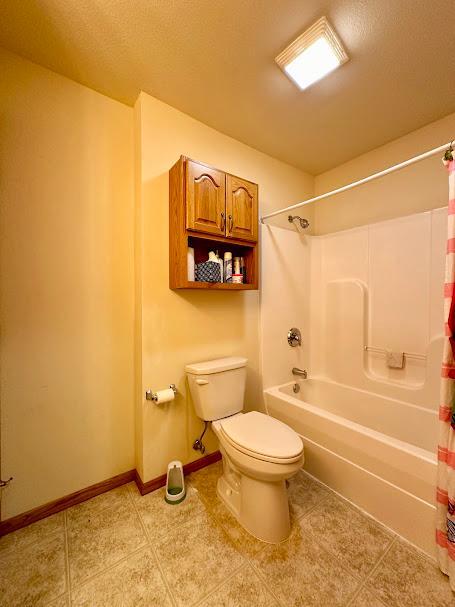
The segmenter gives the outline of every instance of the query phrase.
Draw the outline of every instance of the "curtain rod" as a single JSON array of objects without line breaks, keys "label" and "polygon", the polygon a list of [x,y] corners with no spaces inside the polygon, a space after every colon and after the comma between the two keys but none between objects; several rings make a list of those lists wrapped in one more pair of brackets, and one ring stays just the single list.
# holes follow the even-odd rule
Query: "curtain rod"
[{"label": "curtain rod", "polygon": [[395,171],[397,171],[447,149],[447,148],[453,144],[450,142],[388,168],[373,174],[367,177],[325,193],[273,212],[267,214],[261,217],[261,223],[264,223],[265,220],[283,213],[296,209],[300,207],[329,197],[351,189],[379,178]]}]

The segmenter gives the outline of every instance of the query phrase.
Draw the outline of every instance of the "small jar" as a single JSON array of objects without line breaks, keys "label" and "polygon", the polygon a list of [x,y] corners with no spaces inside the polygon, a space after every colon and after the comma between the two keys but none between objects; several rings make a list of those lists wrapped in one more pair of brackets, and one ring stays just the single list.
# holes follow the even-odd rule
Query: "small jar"
[{"label": "small jar", "polygon": [[233,272],[233,274],[241,274],[240,263],[240,257],[236,257],[238,256],[234,257]]}]

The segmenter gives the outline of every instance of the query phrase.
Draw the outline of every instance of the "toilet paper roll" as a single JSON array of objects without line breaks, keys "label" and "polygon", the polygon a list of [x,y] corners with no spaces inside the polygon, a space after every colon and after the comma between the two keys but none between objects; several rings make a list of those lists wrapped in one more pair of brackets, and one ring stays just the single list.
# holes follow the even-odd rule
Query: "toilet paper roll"
[{"label": "toilet paper roll", "polygon": [[174,391],[170,388],[162,390],[156,392],[157,399],[156,402],[158,404],[168,402],[174,400],[175,396]]}]

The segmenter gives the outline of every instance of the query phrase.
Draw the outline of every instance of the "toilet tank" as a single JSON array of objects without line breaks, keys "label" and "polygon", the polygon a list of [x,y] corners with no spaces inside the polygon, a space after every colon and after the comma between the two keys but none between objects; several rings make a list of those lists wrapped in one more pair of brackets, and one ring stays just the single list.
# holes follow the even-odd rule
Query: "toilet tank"
[{"label": "toilet tank", "polygon": [[196,413],[198,417],[206,421],[221,419],[242,411],[245,391],[247,359],[242,357],[229,357],[199,363],[189,364],[185,368]]}]

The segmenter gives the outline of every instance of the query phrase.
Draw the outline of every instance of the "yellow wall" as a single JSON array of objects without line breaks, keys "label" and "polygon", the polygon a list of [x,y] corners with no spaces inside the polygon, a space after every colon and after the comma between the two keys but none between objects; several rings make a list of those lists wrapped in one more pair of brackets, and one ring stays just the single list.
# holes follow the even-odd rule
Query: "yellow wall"
[{"label": "yellow wall", "polygon": [[[228,355],[247,355],[249,362],[246,407],[262,407],[260,368],[260,292],[233,293],[168,290],[168,170],[182,153],[259,183],[261,214],[312,196],[314,178],[234,140],[143,93],[132,109],[6,52],[0,50],[0,137],[1,265],[0,270],[2,351],[1,358],[1,474],[15,479],[2,496],[2,519],[9,517],[136,466],[145,481],[165,472],[166,464],[175,457],[187,462],[199,456],[190,448],[202,425],[194,415],[185,380],[184,367],[188,362]],[[301,211],[315,226],[319,234],[445,205],[447,197],[446,176],[438,156],[402,172]],[[316,193],[342,185],[445,142],[455,131],[454,114],[315,178]],[[146,388],[160,389],[175,381],[180,394],[172,404],[157,408],[143,399]],[[290,228],[284,216],[270,223]],[[212,435],[207,438],[208,451],[217,447]],[[133,433],[136,403],[136,439]]]},{"label": "yellow wall", "polygon": [[134,467],[133,358],[133,109],[6,52],[0,51],[0,79],[1,323],[2,345],[1,365],[2,477],[13,475],[14,483],[2,494],[2,519],[9,517]]},{"label": "yellow wall", "polygon": [[[1,253],[1,319],[2,341],[1,368],[1,476],[14,476],[14,483],[2,494],[2,520],[135,467],[146,481],[164,472],[168,461],[177,457],[186,462],[196,457],[190,446],[201,427],[187,398],[183,367],[187,362],[231,354],[244,354],[250,359],[247,398],[248,407],[261,407],[259,368],[259,293],[176,293],[168,290],[168,169],[183,153],[258,182],[263,213],[312,194],[313,178],[231,139],[142,93],[134,110],[4,51],[0,51],[2,78],[0,83]],[[168,407],[159,410],[143,400],[146,387],[163,388],[173,381],[179,385],[180,397]],[[136,440],[134,436],[134,400],[137,408]],[[216,447],[213,437],[208,439],[209,450]]]},{"label": "yellow wall", "polygon": [[[412,166],[350,191],[315,203],[315,233],[322,234],[392,218],[441,207],[447,205],[447,174],[441,162],[441,153]],[[445,143],[455,136],[455,113],[439,120],[320,175],[315,178],[315,194],[320,194],[364,177],[393,165]]]},{"label": "yellow wall", "polygon": [[[167,463],[175,457],[186,462],[199,457],[190,447],[203,425],[195,416],[186,386],[184,367],[186,363],[230,355],[243,355],[249,358],[246,404],[250,408],[261,407],[259,333],[259,292],[238,293],[187,291],[171,291],[168,286],[168,170],[182,154],[218,167],[258,183],[261,211],[266,212],[312,195],[313,179],[298,170],[263,154],[216,131],[142,92],[136,104],[136,121],[141,141],[141,159],[138,179],[141,184],[141,196],[137,201],[142,241],[137,280],[142,299],[142,326],[138,327],[141,356],[142,388],[137,405],[138,437],[143,440],[143,450],[138,459],[138,467],[145,482],[165,472]],[[177,383],[179,396],[173,403],[159,407],[144,400],[144,392],[149,387],[155,390],[167,387],[171,383]],[[212,436],[206,441],[210,451],[216,447]]]}]

